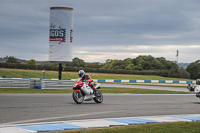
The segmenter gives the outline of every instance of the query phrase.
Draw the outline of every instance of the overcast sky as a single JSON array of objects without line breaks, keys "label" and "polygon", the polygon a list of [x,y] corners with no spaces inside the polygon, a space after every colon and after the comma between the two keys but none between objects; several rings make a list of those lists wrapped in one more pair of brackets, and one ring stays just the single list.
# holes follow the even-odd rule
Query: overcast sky
[{"label": "overcast sky", "polygon": [[50,7],[55,6],[74,7],[74,43],[73,41],[74,48],[73,57],[78,57],[87,62],[104,62],[108,59],[117,59],[134,58],[140,55],[151,55],[155,57],[163,57],[174,62],[176,59],[176,51],[179,50],[179,62],[185,62],[190,63],[200,59],[200,0],[0,0],[0,57],[5,57],[6,55],[28,60],[33,59],[47,61],[48,59],[49,41],[49,31]]}]

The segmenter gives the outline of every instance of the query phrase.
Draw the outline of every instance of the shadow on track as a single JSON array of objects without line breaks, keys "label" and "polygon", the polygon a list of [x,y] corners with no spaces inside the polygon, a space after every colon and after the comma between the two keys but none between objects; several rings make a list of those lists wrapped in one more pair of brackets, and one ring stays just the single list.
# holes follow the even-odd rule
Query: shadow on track
[{"label": "shadow on track", "polygon": [[190,102],[193,104],[200,104],[200,102]]}]

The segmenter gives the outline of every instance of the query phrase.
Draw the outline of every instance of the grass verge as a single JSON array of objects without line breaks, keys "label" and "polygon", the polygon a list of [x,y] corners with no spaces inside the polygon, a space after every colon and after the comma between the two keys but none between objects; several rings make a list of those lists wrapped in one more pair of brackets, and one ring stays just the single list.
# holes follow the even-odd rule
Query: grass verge
[{"label": "grass verge", "polygon": [[[178,92],[172,91],[158,90],[142,89],[132,88],[128,88],[112,87],[103,87],[99,90],[103,93],[124,93],[141,94],[192,94],[189,92]],[[45,89],[32,89],[26,88],[28,89],[24,88],[0,88],[0,93],[71,93],[74,91],[72,90],[61,90]]]},{"label": "grass verge", "polygon": [[[141,75],[123,74],[115,74],[97,73],[87,73],[94,79],[116,79],[133,80],[191,80],[189,79],[174,78],[166,77],[157,76],[147,75]],[[44,78],[42,70],[31,70],[15,69],[11,69],[1,68],[0,73],[0,77],[3,76],[5,76],[9,78]],[[78,72],[69,72],[63,71],[62,74],[62,78],[65,79],[74,79],[78,78]],[[45,71],[45,78],[49,79],[54,78],[58,78],[58,72],[56,71]]]},{"label": "grass verge", "polygon": [[149,124],[131,125],[127,126],[113,127],[107,128],[89,129],[78,130],[66,131],[48,132],[49,133],[199,133],[200,131],[200,122],[175,122],[173,123],[159,123]]}]

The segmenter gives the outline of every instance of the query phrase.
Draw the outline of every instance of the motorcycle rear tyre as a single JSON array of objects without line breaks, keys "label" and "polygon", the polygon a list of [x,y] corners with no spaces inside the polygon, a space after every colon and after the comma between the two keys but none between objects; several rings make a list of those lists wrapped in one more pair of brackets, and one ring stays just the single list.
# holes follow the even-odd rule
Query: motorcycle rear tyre
[{"label": "motorcycle rear tyre", "polygon": [[72,95],[72,96],[74,100],[77,104],[81,104],[83,102],[84,98],[82,94],[78,91],[74,91]]},{"label": "motorcycle rear tyre", "polygon": [[94,101],[97,103],[102,103],[103,101],[103,97],[102,93],[98,90],[95,90],[95,94]]}]

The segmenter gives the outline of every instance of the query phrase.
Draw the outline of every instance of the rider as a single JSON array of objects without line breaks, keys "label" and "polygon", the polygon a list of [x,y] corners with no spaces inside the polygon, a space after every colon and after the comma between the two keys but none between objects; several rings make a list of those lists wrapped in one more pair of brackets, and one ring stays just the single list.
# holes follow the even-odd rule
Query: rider
[{"label": "rider", "polygon": [[200,85],[200,79],[197,79],[196,81],[196,85]]},{"label": "rider", "polygon": [[187,89],[188,87],[189,91],[194,91],[195,88],[194,85],[193,85],[189,83],[188,84]]},{"label": "rider", "polygon": [[93,89],[95,89],[94,83],[90,76],[87,74],[82,70],[81,69],[78,73],[80,78],[82,79],[80,80],[86,80],[90,83],[88,85]]}]

